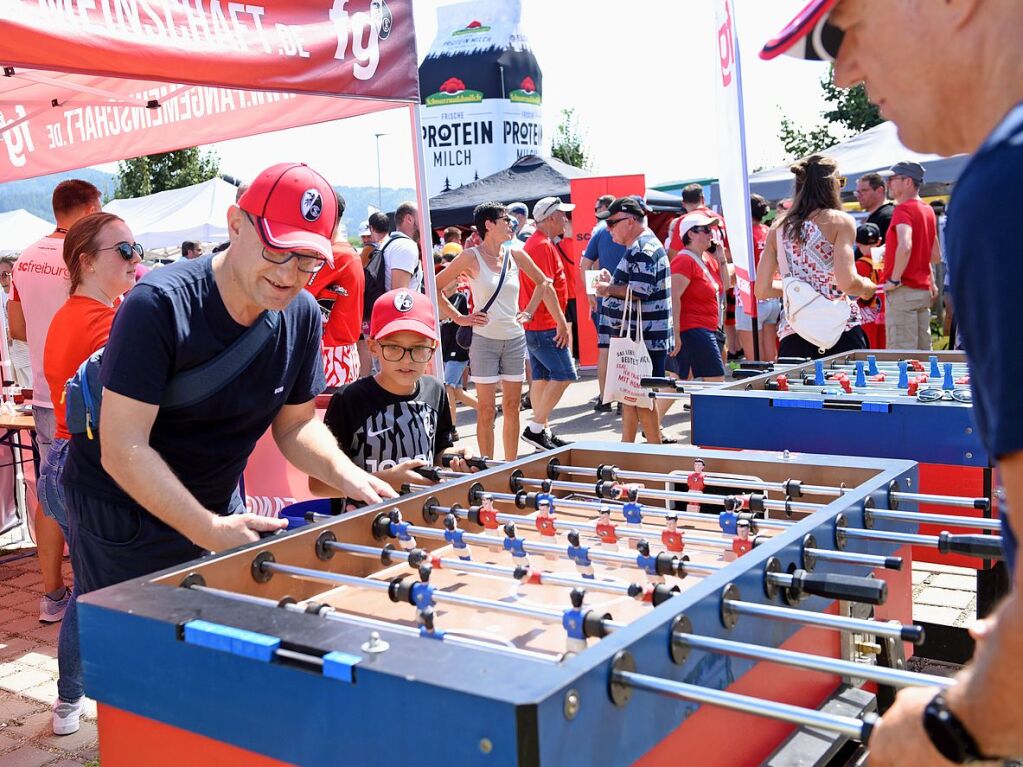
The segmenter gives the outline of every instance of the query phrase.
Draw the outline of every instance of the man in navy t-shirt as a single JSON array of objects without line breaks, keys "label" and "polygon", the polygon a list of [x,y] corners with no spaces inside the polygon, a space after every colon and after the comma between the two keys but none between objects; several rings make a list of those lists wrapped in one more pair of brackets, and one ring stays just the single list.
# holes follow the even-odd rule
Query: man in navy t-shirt
[{"label": "man in navy t-shirt", "polygon": [[[115,319],[100,370],[104,391],[98,440],[83,434],[72,437],[65,477],[72,531],[77,533],[72,550],[76,595],[187,561],[207,550],[220,551],[258,539],[259,532],[281,529],[286,522],[245,513],[236,490],[244,466],[258,439],[270,428],[283,455],[298,468],[368,503],[395,496],[389,486],[352,465],[315,413],[314,397],[325,387],[320,351],[321,319],[316,302],[303,287],[317,269],[332,260],[331,240],[339,218],[336,195],[323,177],[303,164],[280,164],[263,172],[227,214],[231,244],[227,251],[157,271],[128,294]],[[272,329],[259,352],[239,375],[195,404],[173,408],[161,407],[169,379],[221,356],[252,324],[269,321]]]},{"label": "man in navy t-shirt", "polygon": [[[973,412],[981,439],[997,463],[1004,492],[1002,538],[1013,589],[996,611],[972,631],[978,640],[975,656],[950,688],[936,695],[932,689],[908,688],[902,691],[869,738],[871,767],[908,764],[921,767],[1023,756],[1023,697],[1019,691],[1019,665],[1023,652],[1023,566],[1018,558],[1015,536],[1023,527],[1023,365],[1019,339],[1023,337],[1023,312],[1019,311],[1023,269],[1018,218],[1018,185],[1023,173],[1023,59],[1019,55],[1019,35],[1023,25],[1023,2],[867,3],[860,0],[813,0],[760,54],[767,59],[786,51],[808,59],[834,59],[834,82],[842,88],[865,82],[869,97],[880,105],[882,115],[897,124],[901,141],[913,151],[942,154],[975,153],[956,183],[948,213],[946,241],[957,316],[970,364],[974,403]],[[955,55],[934,56],[933,51],[955,51]]]}]

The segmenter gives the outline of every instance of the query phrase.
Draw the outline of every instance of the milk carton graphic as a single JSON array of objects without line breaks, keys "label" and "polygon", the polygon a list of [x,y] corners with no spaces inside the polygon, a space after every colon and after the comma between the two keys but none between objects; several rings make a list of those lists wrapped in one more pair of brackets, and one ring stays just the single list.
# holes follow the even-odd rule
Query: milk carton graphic
[{"label": "milk carton graphic", "polygon": [[542,143],[542,75],[521,26],[522,9],[519,0],[474,0],[438,8],[438,33],[419,71],[422,102],[420,107],[429,194],[433,196],[507,168],[522,156],[540,154]]}]

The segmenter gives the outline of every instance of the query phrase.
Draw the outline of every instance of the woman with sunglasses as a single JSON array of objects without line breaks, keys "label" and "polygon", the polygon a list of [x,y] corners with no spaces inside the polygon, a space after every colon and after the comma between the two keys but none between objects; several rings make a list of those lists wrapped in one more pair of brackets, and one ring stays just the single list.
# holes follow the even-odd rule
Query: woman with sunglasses
[{"label": "woman with sunglasses", "polygon": [[[142,247],[136,243],[129,227],[116,215],[101,212],[86,216],[70,227],[63,241],[63,256],[70,277],[70,296],[53,317],[44,348],[44,374],[54,397],[55,436],[49,451],[43,458],[39,480],[39,496],[45,513],[58,522],[70,546],[77,544],[69,535],[63,483],[63,475],[70,436],[67,428],[65,402],[55,392],[62,392],[65,383],[88,357],[106,344],[120,297],[135,285],[136,268],[143,255]],[[78,590],[74,588],[60,631],[58,646],[58,698],[53,709],[53,732],[59,736],[77,731],[84,691],[78,641],[76,599]]]},{"label": "woman with sunglasses", "polygon": [[835,160],[821,155],[813,155],[790,166],[795,178],[795,193],[791,209],[774,224],[768,236],[757,272],[755,292],[758,299],[781,297],[783,293],[781,281],[773,280],[777,271],[782,278],[795,277],[829,301],[847,303],[848,313],[843,333],[830,349],[822,349],[816,344],[801,337],[783,315],[779,327],[779,357],[795,357],[817,359],[831,354],[867,348],[867,338],[861,327],[862,317],[854,298],[872,299],[876,290],[876,284],[857,273],[854,262],[855,220],[841,208],[840,191],[843,183]]},{"label": "woman with sunglasses", "polygon": [[[443,317],[473,330],[469,354],[470,378],[476,385],[479,402],[477,432],[478,451],[483,456],[494,456],[497,386],[500,382],[504,406],[502,436],[505,460],[517,457],[520,431],[519,405],[525,373],[526,338],[523,324],[532,318],[542,300],[555,316],[561,312],[550,280],[517,244],[508,248],[509,241],[514,239],[513,220],[504,205],[493,202],[480,205],[474,210],[474,222],[482,240],[478,246],[466,248],[437,275],[438,302]],[[474,313],[462,316],[443,295],[444,289],[464,273],[468,275]],[[537,286],[524,310],[519,311],[519,275],[520,269]],[[487,312],[481,310],[489,303]],[[502,282],[502,268],[506,271]]]}]

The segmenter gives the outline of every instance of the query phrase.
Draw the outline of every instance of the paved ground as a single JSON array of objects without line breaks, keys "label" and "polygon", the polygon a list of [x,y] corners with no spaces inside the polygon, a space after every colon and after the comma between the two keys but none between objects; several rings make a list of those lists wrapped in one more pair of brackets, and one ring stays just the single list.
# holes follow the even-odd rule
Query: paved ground
[{"label": "paved ground", "polygon": [[[8,564],[0,564],[0,767],[68,767],[94,764],[98,754],[94,704],[90,700],[80,733],[64,737],[53,737],[50,728],[50,706],[56,695],[56,652],[57,626],[41,624],[37,621],[41,581],[34,555]],[[913,576],[916,619],[956,626],[968,625],[975,613],[975,577],[972,571],[923,563],[914,566]],[[596,381],[591,377],[571,386],[551,426],[566,439],[620,441],[620,419],[612,413],[594,414],[591,403],[597,392]],[[665,430],[689,442],[689,417],[679,402],[665,420]],[[475,412],[461,407],[459,415],[460,445],[475,450]],[[926,670],[937,673],[952,673],[956,668],[943,664],[930,664]],[[526,443],[520,443],[520,455],[528,454],[532,448]],[[0,538],[0,559],[4,554],[4,544],[10,537]],[[499,436],[502,423],[500,417],[496,426]]]}]

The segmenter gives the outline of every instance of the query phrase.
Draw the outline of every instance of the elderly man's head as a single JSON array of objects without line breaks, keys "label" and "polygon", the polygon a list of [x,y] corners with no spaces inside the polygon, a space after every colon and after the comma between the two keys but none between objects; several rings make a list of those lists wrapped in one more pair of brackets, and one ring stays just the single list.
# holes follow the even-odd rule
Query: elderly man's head
[{"label": "elderly man's head", "polygon": [[626,247],[633,243],[645,229],[645,209],[635,197],[622,197],[613,201],[606,212],[599,217],[606,221],[607,228],[615,242]]},{"label": "elderly man's head", "polygon": [[533,218],[538,228],[549,237],[556,237],[564,235],[568,221],[566,214],[575,209],[575,205],[570,203],[564,203],[557,197],[545,197],[535,204],[533,210]]}]

